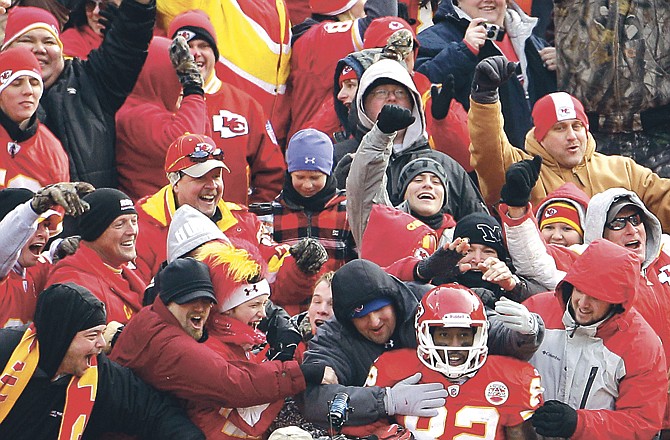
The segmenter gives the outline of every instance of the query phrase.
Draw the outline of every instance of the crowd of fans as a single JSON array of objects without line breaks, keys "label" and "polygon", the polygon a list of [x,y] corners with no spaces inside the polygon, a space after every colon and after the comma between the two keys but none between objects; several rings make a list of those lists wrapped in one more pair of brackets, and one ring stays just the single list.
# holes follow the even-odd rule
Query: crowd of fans
[{"label": "crowd of fans", "polygon": [[0,0],[0,135],[7,148],[0,148],[0,439],[312,439],[338,436],[387,440],[469,438],[670,439],[670,239],[670,32],[670,7],[665,0],[602,2],[519,0],[219,0]]}]

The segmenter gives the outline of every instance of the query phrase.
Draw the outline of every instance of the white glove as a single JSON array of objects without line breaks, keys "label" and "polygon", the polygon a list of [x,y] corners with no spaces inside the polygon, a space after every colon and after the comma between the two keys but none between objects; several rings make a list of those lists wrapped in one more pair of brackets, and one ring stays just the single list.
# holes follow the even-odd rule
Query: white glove
[{"label": "white glove", "polygon": [[434,383],[418,384],[421,378],[421,373],[417,373],[399,382],[392,387],[387,387],[384,401],[387,414],[390,416],[398,414],[403,415],[419,417],[433,417],[438,415],[437,408],[444,406],[447,398],[448,394],[444,387],[441,383]]},{"label": "white glove", "polygon": [[495,311],[500,314],[500,319],[506,327],[522,334],[532,335],[537,334],[539,325],[536,316],[527,309],[524,305],[503,297],[495,303]]}]

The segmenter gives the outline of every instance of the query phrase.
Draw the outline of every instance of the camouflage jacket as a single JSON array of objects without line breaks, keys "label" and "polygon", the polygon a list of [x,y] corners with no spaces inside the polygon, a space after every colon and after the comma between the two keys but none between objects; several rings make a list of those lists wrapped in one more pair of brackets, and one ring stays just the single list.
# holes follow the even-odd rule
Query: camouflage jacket
[{"label": "camouflage jacket", "polygon": [[555,29],[558,65],[558,88],[572,93],[584,104],[586,111],[600,114],[600,129],[609,132],[633,131],[641,129],[639,113],[649,109],[657,108],[670,103],[670,3],[666,0],[557,0],[555,4]]}]

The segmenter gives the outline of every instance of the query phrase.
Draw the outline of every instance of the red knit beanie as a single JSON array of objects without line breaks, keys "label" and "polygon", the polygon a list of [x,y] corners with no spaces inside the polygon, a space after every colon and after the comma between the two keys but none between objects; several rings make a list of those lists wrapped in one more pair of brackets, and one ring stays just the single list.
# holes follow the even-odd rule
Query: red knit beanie
[{"label": "red knit beanie", "polygon": [[41,74],[41,69],[39,64],[33,53],[27,47],[17,47],[6,50],[0,53],[0,94],[13,81],[17,78],[23,76],[29,76],[35,78],[43,85]]},{"label": "red knit beanie", "polygon": [[62,51],[63,46],[59,36],[59,25],[57,20],[54,15],[42,8],[26,6],[15,6],[8,11],[5,33],[5,39],[0,50],[5,50],[11,43],[22,35],[32,30],[40,28],[45,29],[51,33],[56,39]]},{"label": "red knit beanie", "polygon": [[219,59],[219,53],[216,32],[209,16],[203,10],[189,10],[175,17],[169,25],[167,34],[170,38],[174,38],[178,35],[181,36],[188,42],[194,39],[201,39],[207,42],[213,50],[216,61]]},{"label": "red knit beanie", "polygon": [[334,16],[342,13],[347,11],[353,7],[359,0],[309,0],[310,7],[313,14],[317,14],[330,16]]},{"label": "red knit beanie", "polygon": [[532,116],[535,126],[535,137],[538,141],[542,141],[553,125],[558,122],[573,119],[579,119],[588,131],[589,128],[588,119],[584,110],[583,106],[579,100],[565,92],[556,92],[544,96],[536,102],[532,111]]}]

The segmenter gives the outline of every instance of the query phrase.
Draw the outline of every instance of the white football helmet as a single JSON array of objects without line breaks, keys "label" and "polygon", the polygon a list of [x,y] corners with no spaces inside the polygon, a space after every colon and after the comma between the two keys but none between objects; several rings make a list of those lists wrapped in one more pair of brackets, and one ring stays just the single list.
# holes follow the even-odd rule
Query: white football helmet
[{"label": "white football helmet", "polygon": [[[418,308],[415,323],[418,344],[417,353],[421,362],[431,369],[440,372],[449,379],[457,379],[464,376],[471,377],[483,366],[486,360],[488,351],[487,343],[489,323],[486,316],[483,304],[479,296],[466,287],[453,283],[436,287],[427,293],[422,299]],[[460,328],[475,328],[474,340],[471,347],[456,347],[436,345],[431,334],[431,327]],[[468,351],[468,358],[463,364],[456,366],[449,365],[447,353],[451,351]]]}]

